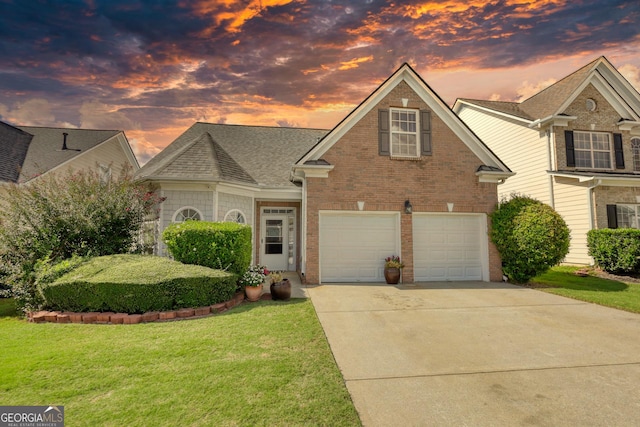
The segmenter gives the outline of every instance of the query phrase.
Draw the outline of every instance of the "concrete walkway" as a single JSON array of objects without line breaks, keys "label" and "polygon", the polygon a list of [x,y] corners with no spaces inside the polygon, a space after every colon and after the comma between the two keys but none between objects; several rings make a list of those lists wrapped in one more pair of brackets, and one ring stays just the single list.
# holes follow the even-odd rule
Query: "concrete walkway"
[{"label": "concrete walkway", "polygon": [[371,284],[366,285],[348,284],[324,285],[307,289],[363,424],[370,426],[640,426],[640,315],[564,298],[534,290],[500,283],[471,283],[461,282],[420,286]]}]

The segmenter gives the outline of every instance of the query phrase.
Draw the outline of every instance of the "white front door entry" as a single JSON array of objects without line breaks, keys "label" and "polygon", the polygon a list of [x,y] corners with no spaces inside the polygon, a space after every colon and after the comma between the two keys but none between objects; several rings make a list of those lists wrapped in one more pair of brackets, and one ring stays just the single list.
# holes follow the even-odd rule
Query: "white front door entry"
[{"label": "white front door entry", "polygon": [[262,219],[261,256],[261,264],[266,265],[269,270],[281,270],[286,271],[289,267],[289,235],[288,217],[285,215],[263,215]]}]

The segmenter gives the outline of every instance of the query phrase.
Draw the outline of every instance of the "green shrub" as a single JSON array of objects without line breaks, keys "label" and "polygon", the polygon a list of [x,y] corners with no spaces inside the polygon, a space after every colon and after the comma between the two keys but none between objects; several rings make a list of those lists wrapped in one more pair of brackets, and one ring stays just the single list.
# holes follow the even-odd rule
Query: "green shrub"
[{"label": "green shrub", "polygon": [[96,171],[71,171],[61,174],[48,174],[22,185],[8,185],[0,196],[0,276],[5,283],[11,286],[13,295],[23,307],[37,304],[34,283],[34,270],[38,262],[47,259],[54,263],[69,258],[75,254],[81,256],[93,256],[144,251],[144,243],[140,238],[143,234],[145,225],[157,215],[157,204],[162,201],[148,186],[134,181],[129,171],[125,169],[121,175],[107,180]]},{"label": "green shrub", "polygon": [[186,264],[194,264],[229,271],[241,277],[247,269],[251,261],[252,243],[252,235],[250,226],[227,222],[186,221],[172,224],[163,231],[162,238],[174,259]]},{"label": "green shrub", "polygon": [[96,311],[101,312],[143,313],[149,311],[170,310],[188,307],[201,307],[229,300],[235,292],[237,279],[233,274],[200,266],[186,265],[162,257],[138,255],[114,255],[89,259],[52,282],[45,282],[40,285],[46,308],[53,310],[84,312]]},{"label": "green shrub", "polygon": [[614,273],[626,272],[627,273],[640,271],[640,229],[635,229],[624,228],[620,229],[608,229],[590,230],[587,235],[587,242],[589,250],[589,255],[593,257],[596,264],[606,271]]},{"label": "green shrub", "polygon": [[569,229],[562,217],[549,206],[529,197],[513,194],[510,200],[503,200],[491,216],[492,224],[490,235],[491,239],[496,246],[501,256],[503,265],[503,272],[509,279],[517,283],[525,283],[531,278],[543,273],[553,266],[561,262],[568,252],[570,239]]}]

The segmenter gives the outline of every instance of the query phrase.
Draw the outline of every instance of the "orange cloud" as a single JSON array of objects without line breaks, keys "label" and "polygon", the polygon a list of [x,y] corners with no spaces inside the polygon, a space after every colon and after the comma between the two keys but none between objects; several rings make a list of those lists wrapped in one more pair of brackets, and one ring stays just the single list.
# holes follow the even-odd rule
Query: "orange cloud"
[{"label": "orange cloud", "polygon": [[346,61],[342,62],[338,69],[342,71],[354,68],[358,68],[359,64],[372,61],[374,58],[371,54],[370,56],[358,58],[355,58],[349,61]]},{"label": "orange cloud", "polygon": [[[263,10],[270,7],[286,5],[294,0],[251,0],[247,2],[232,0],[201,0],[196,2],[183,2],[180,6],[189,7],[197,14],[207,16],[211,14],[217,27],[221,25],[226,21],[230,22],[226,26],[226,30],[233,33],[239,32],[244,23],[261,14]],[[213,29],[207,29],[201,36],[210,35]]]}]

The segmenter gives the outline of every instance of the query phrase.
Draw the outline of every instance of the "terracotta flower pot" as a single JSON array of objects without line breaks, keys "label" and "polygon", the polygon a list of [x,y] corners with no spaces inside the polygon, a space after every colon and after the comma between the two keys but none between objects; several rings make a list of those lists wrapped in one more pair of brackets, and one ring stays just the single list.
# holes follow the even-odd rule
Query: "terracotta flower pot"
[{"label": "terracotta flower pot", "polygon": [[245,286],[245,293],[248,301],[253,302],[257,301],[260,299],[263,289],[263,284],[258,285],[260,286]]},{"label": "terracotta flower pot", "polygon": [[385,268],[384,270],[384,274],[385,278],[387,284],[398,284],[401,276],[401,270],[398,268],[393,267],[389,268]]},{"label": "terracotta flower pot", "polygon": [[288,279],[284,279],[283,281],[271,284],[270,289],[271,294],[273,300],[286,300],[290,299],[291,295],[291,284]]}]

